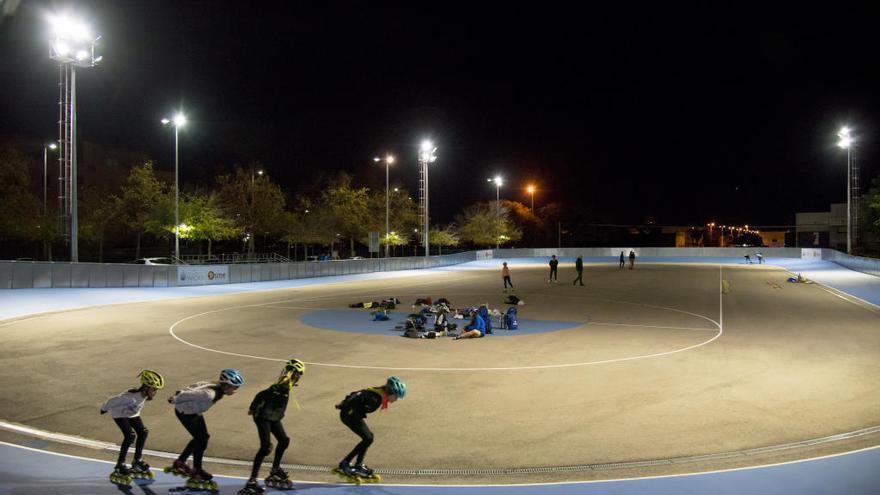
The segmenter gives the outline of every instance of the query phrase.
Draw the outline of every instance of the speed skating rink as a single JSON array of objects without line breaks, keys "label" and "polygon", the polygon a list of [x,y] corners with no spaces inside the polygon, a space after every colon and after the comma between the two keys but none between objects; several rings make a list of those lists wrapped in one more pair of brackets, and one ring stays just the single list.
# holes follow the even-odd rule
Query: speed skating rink
[{"label": "speed skating rink", "polygon": [[[346,310],[349,303],[396,297],[403,302],[394,312],[407,314],[416,297],[447,297],[456,307],[484,304],[504,310],[500,269],[434,269],[422,274],[193,298],[100,306],[29,316],[0,322],[3,333],[0,418],[8,424],[117,444],[121,435],[111,420],[98,414],[99,405],[108,397],[135,385],[143,367],[162,372],[168,384],[141,414],[150,431],[147,461],[154,466],[166,466],[190,439],[165,400],[173,391],[196,381],[214,379],[222,367],[241,369],[247,383],[238,393],[217,403],[206,415],[210,435],[208,471],[245,477],[259,441],[247,410],[253,395],[273,382],[285,361],[293,356],[307,362],[307,372],[296,389],[283,424],[292,441],[284,459],[296,480],[336,481],[328,472],[358,441],[340,422],[334,405],[350,391],[382,384],[388,375],[402,376],[408,386],[408,396],[366,419],[376,437],[365,461],[391,483],[531,483],[666,475],[772,464],[877,446],[880,421],[880,341],[878,308],[814,284],[788,284],[786,271],[769,265],[637,264],[635,271],[588,263],[582,287],[571,285],[574,270],[561,267],[559,284],[547,284],[547,267],[543,264],[511,264],[521,321],[570,322],[567,329],[540,333],[500,330],[484,339],[405,339],[387,323],[371,321],[368,310],[363,313],[363,332],[334,331],[332,317],[319,327],[303,324],[299,318],[321,310]],[[116,452],[59,442],[52,450],[108,460],[115,460]],[[7,429],[0,432],[0,441],[21,442],[28,437]]]}]

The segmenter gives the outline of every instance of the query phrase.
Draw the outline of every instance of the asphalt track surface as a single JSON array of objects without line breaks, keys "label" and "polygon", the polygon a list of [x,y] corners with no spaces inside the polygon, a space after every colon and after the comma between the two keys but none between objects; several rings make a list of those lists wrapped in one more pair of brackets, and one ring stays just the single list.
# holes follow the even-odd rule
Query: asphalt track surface
[{"label": "asphalt track surface", "polygon": [[[873,427],[880,425],[880,339],[877,308],[814,285],[784,283],[789,273],[769,266],[742,266],[650,264],[629,271],[607,266],[586,266],[585,287],[572,287],[564,269],[560,285],[546,284],[544,267],[512,265],[522,319],[583,322],[578,327],[549,333],[465,341],[403,339],[396,333],[359,335],[309,327],[298,322],[301,315],[314,310],[344,308],[350,302],[395,296],[407,303],[421,296],[448,297],[456,306],[484,303],[503,308],[499,270],[433,271],[426,277],[389,278],[259,292],[86,308],[11,320],[3,324],[4,346],[0,352],[1,418],[21,425],[108,442],[119,442],[118,429],[97,411],[102,400],[134,384],[137,371],[146,367],[161,371],[170,385],[142,414],[150,429],[149,450],[179,452],[188,438],[163,399],[177,387],[214,377],[222,367],[238,367],[249,381],[238,394],[221,400],[206,416],[212,436],[208,456],[248,463],[257,447],[255,428],[245,413],[253,395],[273,380],[286,358],[297,356],[310,364],[295,397],[301,408],[291,405],[284,425],[293,440],[284,462],[304,467],[293,474],[297,479],[330,480],[318,467],[334,465],[357,441],[339,422],[333,405],[349,391],[382,383],[390,373],[404,377],[411,389],[407,398],[368,418],[376,437],[366,462],[387,473],[386,481],[497,483],[603,479],[732,468],[832,454],[878,444]],[[243,475],[244,466],[221,461],[213,470]],[[815,440],[861,432],[832,442]]]}]

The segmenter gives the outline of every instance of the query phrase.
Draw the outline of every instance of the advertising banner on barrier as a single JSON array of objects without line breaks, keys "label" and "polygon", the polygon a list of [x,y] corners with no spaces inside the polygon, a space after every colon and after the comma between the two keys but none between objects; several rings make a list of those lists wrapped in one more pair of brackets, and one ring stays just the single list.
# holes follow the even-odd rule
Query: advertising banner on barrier
[{"label": "advertising banner on barrier", "polygon": [[177,265],[178,282],[178,286],[197,285],[208,285],[225,284],[229,283],[229,268],[225,265],[201,265],[197,266],[187,265]]},{"label": "advertising banner on barrier", "polygon": [[822,250],[813,248],[801,248],[801,259],[809,259],[822,260]]}]

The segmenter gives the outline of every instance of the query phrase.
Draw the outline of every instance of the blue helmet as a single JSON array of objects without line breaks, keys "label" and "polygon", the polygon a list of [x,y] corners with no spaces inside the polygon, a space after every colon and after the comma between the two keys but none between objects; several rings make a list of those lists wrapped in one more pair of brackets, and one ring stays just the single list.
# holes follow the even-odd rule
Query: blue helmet
[{"label": "blue helmet", "polygon": [[222,370],[220,375],[219,382],[222,383],[231,385],[237,387],[241,387],[244,383],[244,379],[240,372],[235,369],[228,368]]},{"label": "blue helmet", "polygon": [[387,379],[385,387],[390,394],[396,395],[399,399],[403,399],[405,397],[407,388],[406,389],[406,385],[402,379],[396,376],[392,376]]}]

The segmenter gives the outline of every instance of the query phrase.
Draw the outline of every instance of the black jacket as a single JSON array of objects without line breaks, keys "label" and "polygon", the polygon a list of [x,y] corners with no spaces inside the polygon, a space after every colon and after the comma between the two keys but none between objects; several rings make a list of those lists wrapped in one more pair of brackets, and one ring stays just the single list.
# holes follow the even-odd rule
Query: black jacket
[{"label": "black jacket", "polygon": [[382,390],[371,388],[349,393],[344,400],[336,407],[341,410],[343,415],[351,417],[365,418],[367,414],[374,412],[381,406],[383,398]]},{"label": "black jacket", "polygon": [[287,383],[276,383],[256,395],[249,408],[253,415],[254,420],[271,421],[280,421],[284,416],[289,399],[290,387]]}]

